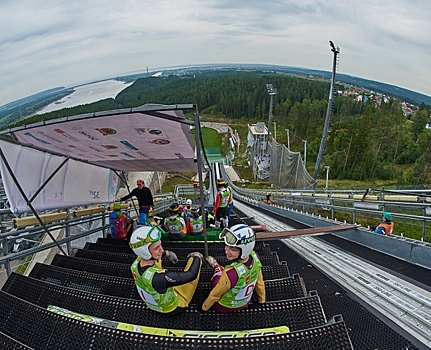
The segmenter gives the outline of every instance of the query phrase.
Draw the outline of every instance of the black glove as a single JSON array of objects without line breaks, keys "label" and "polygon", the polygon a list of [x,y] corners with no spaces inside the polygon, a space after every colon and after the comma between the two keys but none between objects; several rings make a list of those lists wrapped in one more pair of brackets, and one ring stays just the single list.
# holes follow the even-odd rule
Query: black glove
[{"label": "black glove", "polygon": [[168,253],[166,255],[168,259],[171,263],[176,264],[178,262],[178,258],[176,254],[175,253],[171,251],[167,251]]},{"label": "black glove", "polygon": [[189,253],[187,256],[187,259],[191,257],[193,257],[196,255],[194,254],[199,254],[199,257],[202,261],[203,259],[203,255],[199,252],[191,252],[193,253]]}]

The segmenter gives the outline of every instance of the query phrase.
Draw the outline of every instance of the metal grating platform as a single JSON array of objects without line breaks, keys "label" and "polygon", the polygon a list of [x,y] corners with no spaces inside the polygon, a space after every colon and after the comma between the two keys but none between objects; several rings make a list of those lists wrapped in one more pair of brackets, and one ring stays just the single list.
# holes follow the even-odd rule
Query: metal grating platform
[{"label": "metal grating platform", "polygon": [[7,335],[2,332],[0,332],[0,349],[5,350],[29,350],[33,349],[19,342],[11,337]]},{"label": "metal grating platform", "polygon": [[[117,253],[134,254],[132,249],[126,245],[110,244],[90,243],[86,243],[83,249],[89,250],[111,252]],[[192,247],[183,247],[177,244],[178,245],[169,245],[169,249],[165,247],[165,249],[171,250],[176,253],[178,257],[186,257],[190,253],[194,251],[198,251],[204,254],[205,252],[205,248],[202,244],[198,244],[190,245]],[[217,244],[217,246],[210,246],[209,249],[211,255],[216,256],[224,256],[225,254],[224,246],[220,248]],[[260,249],[254,249],[260,256],[271,253],[269,246],[263,246],[261,245]]]},{"label": "metal grating platform", "polygon": [[[108,296],[76,290],[40,281],[33,278],[19,275],[13,273],[1,290],[45,308],[49,305],[53,305],[65,308],[69,310],[115,321],[164,328],[173,328],[173,318],[148,309],[143,301]],[[305,329],[320,326],[327,323],[318,295],[304,298],[293,299],[262,304],[250,304],[248,308],[229,314],[224,314],[211,310],[207,312],[201,312],[200,306],[190,305],[185,312],[174,318],[178,328],[192,330],[212,331],[217,330],[222,331],[267,328],[277,326],[287,325],[292,331]]]},{"label": "metal grating platform", "polygon": [[[45,282],[72,288],[79,290],[107,295],[140,300],[134,281],[130,278],[115,277],[79,271],[61,267],[36,263],[29,276]],[[304,297],[306,296],[306,290],[302,278],[296,275],[291,277],[275,280],[266,281],[266,287],[267,301],[273,301]],[[195,294],[192,303],[201,305],[207,297],[211,290],[211,285],[209,281],[199,283]]]},{"label": "metal grating platform", "polygon": [[[132,264],[136,257],[134,254],[116,253],[100,251],[96,251],[81,249],[79,249],[75,254],[76,257],[99,260],[104,261],[108,261],[127,264]],[[269,255],[265,255],[261,256],[261,260],[262,264],[267,265],[274,265],[281,264],[276,253],[272,253]],[[180,258],[177,264],[173,264],[165,258],[163,260],[163,267],[184,267],[186,264],[186,258],[182,259]],[[228,264],[228,259],[224,256],[220,257],[216,257],[217,261],[222,265]]]},{"label": "metal grating platform", "polygon": [[[56,254],[50,265],[53,265],[81,271],[85,271],[98,274],[128,278],[132,278],[130,270],[130,264],[115,263],[76,257],[70,257],[58,254]],[[270,266],[263,266],[262,269],[264,279],[268,280],[284,278],[289,276],[289,272],[287,264],[281,261],[281,264]],[[213,275],[213,269],[202,267],[200,281],[209,282]],[[180,268],[173,267],[169,270],[178,271],[183,270]]]},{"label": "metal grating platform", "polygon": [[[170,249],[174,250],[176,248],[182,248],[189,249],[192,251],[198,247],[198,249],[203,249],[205,243],[201,241],[167,241],[162,243],[165,249]],[[125,240],[116,240],[109,237],[107,238],[97,238],[97,244],[101,244],[103,245],[108,244],[110,245],[129,246],[129,243]],[[208,242],[209,250],[215,248],[219,248],[224,249],[225,244],[222,242],[213,242]],[[262,241],[255,241],[255,250],[260,250],[269,246]]]},{"label": "metal grating platform", "polygon": [[280,254],[289,258],[288,262],[291,270],[301,274],[304,278],[305,282],[307,288],[317,290],[321,299],[326,314],[330,317],[341,312],[349,330],[354,348],[366,350],[371,349],[384,349],[413,350],[418,348],[401,335],[396,332],[393,328],[389,327],[376,317],[362,305],[353,299],[346,292],[343,287],[336,284],[301,257],[282,243],[274,241],[270,243],[272,248]]},{"label": "metal grating platform", "polygon": [[285,334],[246,338],[215,339],[197,338],[181,338],[167,337],[134,333],[87,323],[58,315],[10,295],[0,290],[0,295],[5,305],[0,310],[0,330],[6,334],[15,334],[17,340],[35,349],[57,349],[80,350],[84,349],[103,350],[107,349],[118,350],[152,349],[156,347],[162,349],[245,349],[268,350],[300,349],[307,350],[342,350],[353,349],[344,322],[340,319],[336,319],[331,323],[318,327]]}]

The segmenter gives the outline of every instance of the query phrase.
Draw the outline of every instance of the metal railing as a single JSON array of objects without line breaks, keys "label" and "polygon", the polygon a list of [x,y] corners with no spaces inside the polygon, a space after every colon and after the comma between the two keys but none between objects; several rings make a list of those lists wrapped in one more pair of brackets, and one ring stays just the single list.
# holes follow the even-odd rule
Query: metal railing
[{"label": "metal railing", "polygon": [[[70,209],[63,211],[59,211],[59,213],[67,213],[66,219],[50,222],[45,220],[45,226],[51,233],[55,231],[57,239],[57,243],[52,241],[43,242],[46,232],[42,226],[33,224],[29,226],[21,227],[15,227],[13,219],[5,220],[5,213],[3,213],[2,230],[0,234],[0,243],[3,254],[0,258],[0,264],[4,265],[8,276],[11,272],[11,262],[15,260],[20,260],[26,257],[58,246],[58,244],[66,249],[68,255],[72,254],[72,242],[94,234],[101,237],[105,237],[109,226],[109,216],[111,212],[108,207],[97,208],[99,212],[94,213],[90,210],[81,208]],[[175,199],[173,193],[158,195],[153,195],[155,206],[154,210],[156,214],[165,211]],[[134,209],[134,202],[129,202],[130,215],[135,219],[138,215],[138,209]],[[23,243],[30,243],[30,247],[25,247],[21,250]],[[52,214],[55,221],[56,214]],[[38,245],[34,245],[34,243],[42,243]],[[30,217],[26,217],[23,219],[30,219]],[[88,215],[84,214],[88,211]]]},{"label": "metal railing", "polygon": [[422,226],[421,241],[431,241],[429,236],[427,240],[427,226],[431,224],[431,191],[427,190],[411,191],[388,191],[384,189],[378,190],[334,190],[330,191],[306,190],[265,190],[245,189],[232,183],[230,185],[234,192],[234,195],[246,197],[259,202],[266,202],[268,193],[270,195],[268,204],[274,205],[288,209],[294,209],[327,217],[333,220],[337,219],[336,215],[350,218],[352,224],[361,224],[360,220],[364,217],[372,217],[381,218],[383,211],[390,212],[395,219],[407,220],[418,223]]},{"label": "metal railing", "polygon": [[[359,215],[367,215],[380,217],[382,211],[390,211],[394,218],[423,223],[423,241],[426,237],[427,226],[431,221],[430,213],[431,207],[430,193],[425,191],[415,192],[407,192],[371,191],[364,196],[364,191],[351,190],[329,191],[301,191],[259,190],[245,189],[235,185],[231,184],[235,196],[245,198],[260,203],[270,194],[275,207],[281,212],[285,210],[295,210],[320,216],[322,211],[329,214],[331,220],[334,220],[339,213],[348,213],[355,224]],[[77,211],[86,209],[67,210],[67,219],[56,222],[45,223],[49,231],[57,233],[57,242],[66,249],[67,254],[71,254],[73,247],[73,242],[90,235],[105,236],[109,227],[109,207],[105,207],[102,212],[85,215],[76,215]],[[13,223],[11,218],[2,221],[2,233],[0,233],[0,243],[4,254],[0,259],[0,264],[4,265],[8,276],[11,272],[11,261],[24,259],[26,257],[57,246],[55,242],[43,242],[36,246],[31,246],[24,250],[14,249],[19,242],[40,242],[46,233],[39,224],[20,228],[13,228]],[[164,212],[175,201],[184,196],[199,196],[199,190],[192,185],[178,185],[173,193],[154,195],[156,213]],[[129,209],[133,217],[137,217],[138,213],[130,204]],[[5,218],[5,212],[1,214]]]}]

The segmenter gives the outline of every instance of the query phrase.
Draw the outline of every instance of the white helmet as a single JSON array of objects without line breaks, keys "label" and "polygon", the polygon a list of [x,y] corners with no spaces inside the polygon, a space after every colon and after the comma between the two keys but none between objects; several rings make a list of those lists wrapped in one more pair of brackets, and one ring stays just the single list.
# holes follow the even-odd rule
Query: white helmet
[{"label": "white helmet", "polygon": [[187,199],[186,201],[186,205],[192,205],[192,200],[191,199]]},{"label": "white helmet", "polygon": [[230,228],[226,228],[220,233],[219,238],[224,240],[225,244],[231,246],[236,247],[241,249],[240,259],[244,259],[248,257],[254,248],[255,244],[255,239],[256,237],[254,232],[249,226],[242,224],[237,224]]},{"label": "white helmet", "polygon": [[157,225],[152,227],[148,226],[142,226],[136,229],[133,233],[130,240],[129,245],[131,249],[133,249],[134,253],[143,259],[148,260],[152,259],[152,256],[149,250],[149,247],[151,244],[161,240],[163,232],[165,231],[161,230]]}]

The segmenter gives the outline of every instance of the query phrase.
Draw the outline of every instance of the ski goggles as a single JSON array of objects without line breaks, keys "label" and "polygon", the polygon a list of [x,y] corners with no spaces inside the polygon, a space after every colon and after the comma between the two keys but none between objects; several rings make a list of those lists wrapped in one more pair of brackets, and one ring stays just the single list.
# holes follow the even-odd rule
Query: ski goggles
[{"label": "ski goggles", "polygon": [[226,245],[236,246],[240,241],[240,240],[236,235],[235,237],[234,233],[227,228],[224,228],[222,232],[220,233],[219,238],[221,240],[223,239]]},{"label": "ski goggles", "polygon": [[146,237],[134,243],[130,243],[129,245],[131,249],[135,249],[141,247],[145,245],[154,243],[160,240],[161,240],[164,231],[159,228],[161,227],[156,226],[152,226],[148,233]]}]

